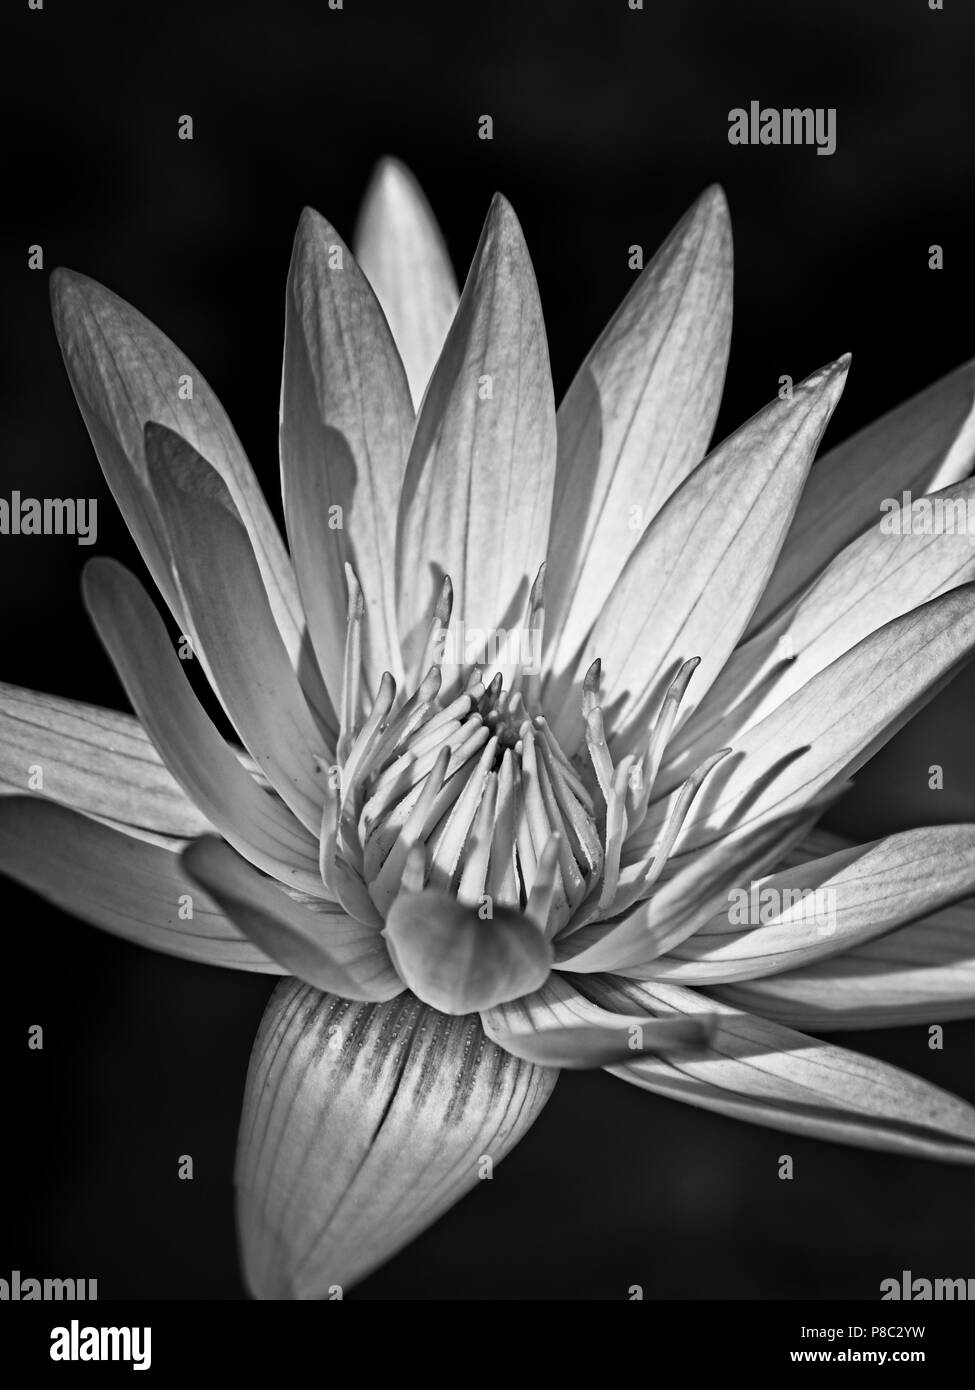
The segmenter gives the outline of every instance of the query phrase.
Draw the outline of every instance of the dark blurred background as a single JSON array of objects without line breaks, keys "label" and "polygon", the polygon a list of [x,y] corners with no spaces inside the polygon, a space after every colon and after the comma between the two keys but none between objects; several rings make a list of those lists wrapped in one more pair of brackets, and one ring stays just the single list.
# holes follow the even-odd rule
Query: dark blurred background
[{"label": "dark blurred background", "polygon": [[[834,443],[973,354],[973,7],[955,0],[933,13],[925,0],[647,0],[642,12],[619,0],[447,3],[346,0],[341,12],[317,3],[62,3],[36,10],[8,5],[0,380],[3,495],[98,497],[99,544],[87,551],[66,538],[2,538],[4,680],[119,707],[124,698],[80,606],[78,574],[93,551],[138,564],[77,414],[49,322],[46,271],[61,263],[90,273],[139,306],[201,367],[227,407],[277,510],[276,438],[284,282],[300,207],[316,205],[348,238],[374,160],[392,152],[414,167],[435,207],[462,277],[495,187],[513,200],[531,247],[545,308],[557,395],[631,282],[626,248],[637,241],[650,253],[705,184],[723,183],[735,227],[737,309],[721,436],[771,398],[784,372],[797,379],[847,349],[854,366],[827,440]],[[495,1176],[353,1295],[378,1299],[614,1299],[639,1282],[648,1298],[877,1298],[879,1280],[907,1268],[932,1276],[971,1276],[975,1213],[971,1173],[774,1134],[655,1099],[602,1074],[564,1076],[539,1123]],[[5,883],[7,1140],[0,1273],[97,1277],[102,1298],[239,1299],[230,1180],[238,1110],[250,1044],[270,988],[266,980],[160,958],[93,931]],[[962,676],[866,769],[833,823],[864,838],[924,821],[975,818],[972,673]],[[839,1038],[975,1099],[975,1025],[948,1025],[943,1053],[929,1051],[924,1027]],[[837,107],[838,150],[729,147],[727,112],[754,99],[770,106]],[[195,1181],[176,1181],[176,1155],[194,1155]],[[43,1023],[45,1051],[27,1052],[25,1029]],[[27,246],[44,245],[45,274],[27,270]],[[777,1156],[794,1155],[796,1180],[778,1181]],[[927,790],[929,764],[945,766],[945,790]],[[478,116],[494,116],[494,142],[477,140]],[[179,115],[194,116],[194,141],[176,139]],[[945,269],[928,270],[930,244],[944,245]]]}]

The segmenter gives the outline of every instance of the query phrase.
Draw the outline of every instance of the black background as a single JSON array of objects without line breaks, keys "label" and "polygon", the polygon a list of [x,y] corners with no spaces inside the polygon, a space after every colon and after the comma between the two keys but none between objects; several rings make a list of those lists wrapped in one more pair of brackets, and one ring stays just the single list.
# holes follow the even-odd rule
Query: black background
[{"label": "black background", "polygon": [[[971,355],[975,6],[958,0],[933,13],[925,0],[741,0],[650,0],[636,13],[622,0],[551,3],[327,3],[125,4],[12,1],[6,8],[4,228],[0,362],[0,493],[99,498],[98,546],[85,551],[66,538],[2,538],[3,679],[69,696],[121,706],[122,694],[81,609],[77,577],[93,551],[138,563],[76,413],[48,317],[46,271],[62,262],[102,280],[149,315],[199,364],[224,402],[277,509],[276,433],[285,274],[300,206],[315,205],[348,237],[374,160],[394,152],[414,168],[435,207],[462,277],[495,187],[515,203],[532,251],[545,309],[557,395],[631,281],[626,248],[638,241],[649,255],[704,185],[720,180],[730,197],[736,244],[736,317],[721,436],[774,395],[780,374],[798,378],[848,349],[854,366],[828,437],[833,443]],[[786,1137],[655,1099],[602,1074],[564,1076],[541,1120],[495,1176],[355,1293],[358,1298],[621,1298],[637,1282],[649,1298],[876,1297],[879,1280],[907,1268],[932,1277],[972,1276],[971,1172]],[[5,882],[4,1213],[0,1273],[98,1277],[101,1298],[241,1298],[234,1245],[230,1172],[245,1065],[269,981],[158,957],[90,930]],[[924,821],[975,818],[974,679],[969,671],[867,768],[833,822],[863,838]],[[837,107],[838,151],[729,147],[727,112],[754,99],[771,106]],[[923,1027],[842,1038],[974,1099],[975,1025],[950,1024],[943,1053],[929,1051]],[[26,1027],[44,1024],[45,1051],[27,1052]],[[44,246],[45,274],[27,270],[27,246]],[[194,1182],[176,1180],[180,1153],[195,1156]],[[944,764],[945,791],[927,790],[927,767]],[[777,1157],[795,1156],[795,1181],[777,1180]],[[176,139],[179,115],[193,114],[194,142]],[[494,116],[494,142],[477,140],[477,118]],[[945,246],[945,270],[928,270],[930,244]]]}]

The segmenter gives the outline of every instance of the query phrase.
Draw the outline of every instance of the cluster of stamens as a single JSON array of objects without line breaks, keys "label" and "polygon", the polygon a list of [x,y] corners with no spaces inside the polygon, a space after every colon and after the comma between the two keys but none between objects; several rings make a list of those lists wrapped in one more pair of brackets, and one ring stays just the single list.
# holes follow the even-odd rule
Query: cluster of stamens
[{"label": "cluster of stamens", "polygon": [[[685,783],[650,857],[621,871],[623,844],[645,817],[661,759],[696,659],[684,663],[669,689],[642,755],[630,753],[613,763],[599,700],[600,666],[596,660],[586,675],[582,695],[583,743],[575,760],[564,752],[542,713],[539,671],[517,668],[508,689],[497,672],[486,684],[482,666],[446,667],[442,658],[451,618],[452,590],[449,578],[443,581],[420,666],[427,672],[411,695],[397,708],[395,680],[385,673],[367,714],[362,713],[363,596],[354,575],[348,570],[350,601],[340,730],[337,749],[340,786],[327,797],[321,835],[321,876],[348,912],[361,919],[381,924],[399,893],[437,889],[478,910],[485,904],[525,912],[550,937],[618,912],[644,894],[660,874],[697,788],[716,760],[712,758]],[[540,643],[544,613],[544,566],[531,591],[527,624]]]}]

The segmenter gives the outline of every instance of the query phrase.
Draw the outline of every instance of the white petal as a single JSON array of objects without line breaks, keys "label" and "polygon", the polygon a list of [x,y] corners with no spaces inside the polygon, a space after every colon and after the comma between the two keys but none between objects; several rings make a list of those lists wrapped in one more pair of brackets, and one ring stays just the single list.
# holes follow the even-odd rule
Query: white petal
[{"label": "white petal", "polygon": [[476,1016],[450,1018],[427,1008],[407,994],[383,1005],[355,1004],[290,980],[274,991],[255,1043],[247,1081],[237,1166],[239,1226],[246,1272],[253,1294],[262,1299],[323,1299],[345,1291],[416,1236],[475,1185],[524,1135],[550,1094],[558,1072],[517,1060],[485,1039]]},{"label": "white petal", "polygon": [[405,367],[414,406],[418,408],[444,342],[458,302],[458,290],[442,236],[419,185],[409,171],[397,160],[386,158],[379,163],[365,197],[355,235],[356,258],[374,288],[390,326]]}]

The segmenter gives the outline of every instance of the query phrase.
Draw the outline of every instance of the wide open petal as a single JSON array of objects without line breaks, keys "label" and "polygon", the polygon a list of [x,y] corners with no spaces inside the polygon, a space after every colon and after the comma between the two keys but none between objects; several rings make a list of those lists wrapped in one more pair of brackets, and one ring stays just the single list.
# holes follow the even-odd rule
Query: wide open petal
[{"label": "wide open petal", "polygon": [[824,455],[814,467],[776,567],[749,627],[754,633],[790,599],[799,593],[843,547],[874,523],[882,500],[910,491],[915,497],[952,484],[969,475],[975,450],[975,362],[970,362],[950,373]]},{"label": "wide open petal", "polygon": [[846,950],[968,896],[975,890],[975,825],[944,825],[903,832],[738,886],[728,896],[721,912],[666,954],[648,962],[642,970],[625,970],[630,977],[673,981],[690,985],[723,983],[779,974]]},{"label": "wide open petal", "polygon": [[[912,525],[909,513],[899,509],[845,547],[810,588],[759,633],[737,647],[700,706],[669,744],[659,780],[662,792],[679,783],[711,750],[731,743],[836,658],[879,627],[945,591],[975,578],[975,547],[965,531],[898,534],[887,529],[891,525]],[[932,495],[955,521],[957,508],[965,519],[975,498],[975,480],[968,480]]]},{"label": "wide open petal", "polygon": [[[753,825],[791,813],[839,782],[847,779],[956,673],[975,651],[975,585],[966,583],[885,625],[828,666],[736,742],[733,754],[721,763],[692,807],[679,843],[683,854],[702,847],[735,825]],[[654,803],[630,846],[651,845],[677,792]]]},{"label": "wide open petal", "polygon": [[400,636],[408,671],[420,660],[443,575],[450,574],[454,591],[453,643],[465,649],[464,630],[477,648],[495,633],[522,625],[530,587],[545,559],[555,468],[556,442],[554,404],[545,331],[533,269],[515,213],[502,197],[494,197],[456,315],[421,408],[405,476],[397,526],[396,568]]},{"label": "wide open petal", "polygon": [[334,708],[341,706],[346,626],[346,563],[351,564],[363,589],[367,619],[361,637],[367,689],[374,690],[385,670],[402,682],[396,615],[394,576],[397,507],[415,419],[403,366],[375,294],[333,226],[311,209],[304,209],[297,230],[288,283],[280,436],[283,498],[288,535],[311,638]]},{"label": "wide open petal", "polygon": [[797,1028],[824,1031],[941,1023],[975,1016],[975,900],[966,900],[831,958],[777,976],[714,988],[713,995],[732,1005]]},{"label": "wide open petal", "polygon": [[385,314],[405,368],[415,409],[419,406],[445,340],[458,303],[458,292],[454,274],[439,227],[417,181],[401,162],[385,157],[377,167],[363,201],[354,241],[356,259],[374,289]]},{"label": "wide open petal", "polygon": [[[689,658],[701,656],[682,706],[689,711],[709,688],[733,650],[762,591],[787,530],[821,435],[841,394],[850,359],[843,358],[802,382],[791,401],[775,400],[709,455],[664,505],[645,532],[615,584],[569,677],[578,686],[595,658],[602,662],[601,703],[612,712],[612,751],[616,757],[644,740],[678,668]],[[583,723],[575,700],[567,700],[570,681],[556,675],[546,684],[546,706],[558,739],[570,753],[579,743]]]},{"label": "wide open petal", "polygon": [[74,392],[108,483],[151,573],[175,615],[180,616],[179,597],[173,586],[170,547],[148,483],[143,439],[145,424],[152,419],[178,431],[223,479],[249,537],[275,619],[292,661],[298,663],[304,624],[291,565],[276,526],[229,419],[200,372],[152,323],[125,301],[95,281],[71,271],[58,268],[51,277],[51,301],[56,331]]},{"label": "wide open petal", "polygon": [[322,783],[334,758],[315,724],[272,617],[267,596],[244,529],[229,505],[218,478],[180,436],[152,423],[145,430],[150,479],[167,531],[174,539],[176,573],[194,646],[237,732],[276,790],[306,828],[318,835],[324,798]]},{"label": "wide open petal", "polygon": [[[179,863],[180,842],[158,843],[104,824],[39,797],[10,796],[0,799],[0,870],[81,920],[140,945],[201,963],[273,974],[283,973],[278,965],[243,936],[203,891],[184,874]],[[39,942],[37,960],[43,966],[45,946]]]},{"label": "wide open petal", "polygon": [[99,558],[88,563],[83,582],[85,601],[100,636],[134,706],[170,770],[220,834],[260,868],[292,886],[323,898],[326,894],[319,869],[319,843],[277,796],[260,786],[219,733],[197,699],[160,616],[137,578],[114,560]]},{"label": "wide open petal", "polygon": [[[688,1058],[648,1057],[609,1070],[620,1078],[659,1094],[736,1118],[807,1136],[922,1157],[972,1164],[975,1160],[975,1107],[903,1070],[721,1005],[711,1049]],[[623,1013],[642,1008],[661,1017],[696,1016],[707,1012],[715,1002],[695,991],[668,984],[643,984],[596,976],[581,981],[586,993],[599,1004]]]},{"label": "wide open petal", "polygon": [[239,1227],[248,1282],[256,1298],[322,1300],[337,1286],[345,1291],[416,1236],[485,1176],[527,1131],[551,1093],[558,1073],[514,1058],[486,1039],[476,1016],[450,1018],[428,1008],[407,993],[386,1004],[356,1004],[289,980],[272,995],[254,1047],[247,1081],[237,1164]]},{"label": "wide open petal", "polygon": [[0,683],[0,794],[33,792],[84,812],[141,827],[165,835],[190,837],[206,833],[214,826],[188,796],[163,763],[145,731],[131,715]]},{"label": "wide open petal", "polygon": [[704,456],[718,412],[728,356],[732,305],[732,246],[727,204],[717,185],[701,195],[646,266],[580,368],[558,410],[558,464],[549,549],[547,631],[551,667],[558,672],[573,663],[616,580],[647,525],[665,501]]}]

